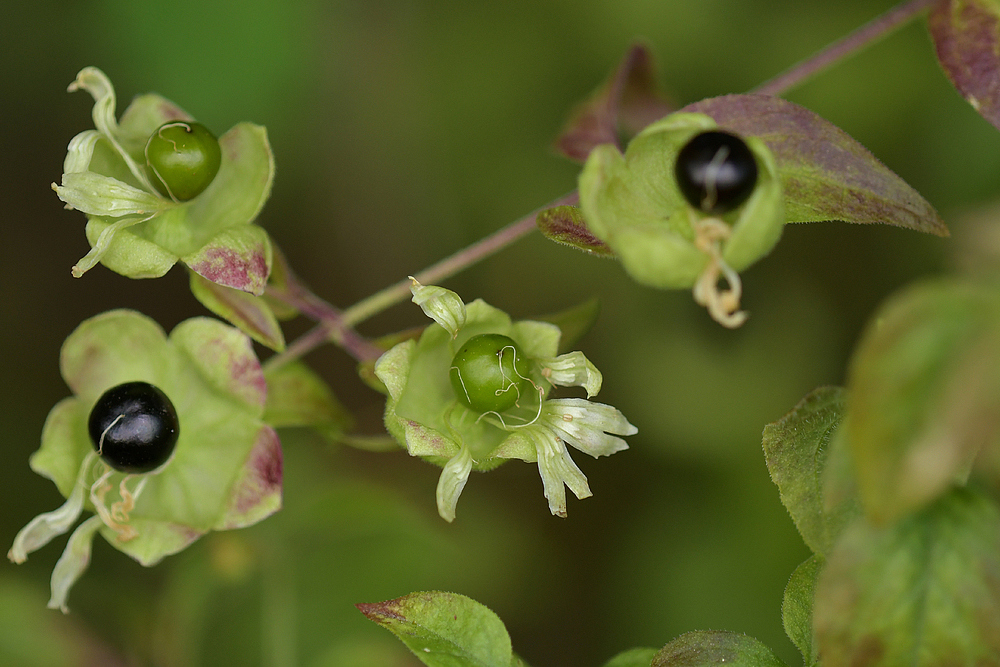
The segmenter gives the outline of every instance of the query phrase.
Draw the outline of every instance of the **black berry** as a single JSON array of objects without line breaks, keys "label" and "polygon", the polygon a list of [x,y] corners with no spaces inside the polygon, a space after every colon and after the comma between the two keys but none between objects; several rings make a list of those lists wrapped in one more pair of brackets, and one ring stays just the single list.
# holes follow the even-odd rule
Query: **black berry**
[{"label": "black berry", "polygon": [[119,471],[129,473],[144,473],[156,469],[168,460],[174,449],[179,435],[179,422],[174,406],[166,395],[158,388],[148,383],[138,381],[125,383],[109,389],[98,399],[89,416],[88,429],[94,448],[111,467]]},{"label": "black berry", "polygon": [[706,213],[717,215],[732,211],[749,198],[757,182],[758,170],[753,154],[742,139],[730,133],[719,131],[707,131],[695,136],[678,152],[675,168],[675,177],[680,190],[688,203]]}]

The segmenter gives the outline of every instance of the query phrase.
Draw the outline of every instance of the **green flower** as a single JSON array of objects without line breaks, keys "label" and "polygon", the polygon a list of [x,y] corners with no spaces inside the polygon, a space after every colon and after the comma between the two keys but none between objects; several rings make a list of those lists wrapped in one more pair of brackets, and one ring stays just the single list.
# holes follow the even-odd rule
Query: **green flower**
[{"label": "green flower", "polygon": [[[60,509],[38,516],[18,534],[8,556],[14,562],[23,562],[29,554],[70,529],[84,509],[97,513],[76,528],[52,575],[52,597],[48,606],[65,610],[69,590],[88,565],[93,537],[98,532],[114,547],[148,567],[183,549],[206,532],[252,526],[281,507],[282,451],[276,431],[262,421],[266,394],[265,379],[248,337],[217,320],[193,317],[177,326],[168,338],[155,322],[134,311],[116,309],[83,322],[64,342],[60,359],[62,375],[75,395],[56,404],[43,427],[41,446],[30,458],[32,470],[52,480],[67,501]],[[128,475],[115,471],[97,456],[88,432],[88,419],[94,405],[107,389],[132,381],[146,382],[160,388],[176,408],[180,434],[171,458],[158,469],[146,474]]]},{"label": "green flower", "polygon": [[[557,355],[561,329],[553,324],[535,321],[512,322],[506,314],[480,300],[465,305],[453,292],[437,287],[425,287],[414,282],[414,299],[437,324],[427,327],[418,340],[408,340],[393,347],[378,360],[375,371],[389,393],[384,420],[388,430],[408,452],[443,467],[436,494],[439,514],[449,522],[454,519],[456,504],[472,470],[487,471],[513,458],[537,464],[551,513],[566,517],[566,486],[580,499],[592,495],[586,479],[569,455],[568,445],[597,458],[628,448],[622,437],[638,432],[616,408],[579,398],[555,399],[547,398],[554,385],[584,387],[589,398],[600,391],[602,376],[581,352]],[[496,340],[509,340],[491,357],[500,381],[485,392],[469,384],[476,382],[470,375],[455,380],[457,355],[471,339],[486,335]],[[516,401],[499,399],[495,409],[471,407],[507,392],[517,392]]]},{"label": "green flower", "polygon": [[221,164],[207,189],[185,202],[162,194],[153,184],[154,174],[146,164],[145,148],[148,140],[166,121],[193,120],[184,110],[156,94],[139,95],[124,112],[119,123],[115,118],[116,97],[112,84],[101,70],[91,67],[83,69],[68,90],[87,90],[94,98],[93,118],[96,129],[83,131],[70,142],[60,185],[52,186],[67,207],[83,211],[88,216],[86,235],[93,249],[72,268],[77,278],[99,262],[114,271],[132,278],[150,278],[162,276],[179,260],[208,281],[258,295],[262,293],[271,267],[271,242],[263,229],[251,224],[269,196],[274,172],[274,161],[264,127],[242,122],[220,137]]},{"label": "green flower", "polygon": [[[766,255],[779,240],[785,221],[782,190],[774,159],[764,142],[754,137],[743,137],[754,157],[758,174],[756,184],[748,199],[734,210],[713,216],[687,202],[674,177],[678,152],[697,134],[718,128],[714,120],[705,114],[674,113],[650,125],[632,140],[623,156],[613,144],[598,145],[591,153],[579,178],[580,204],[588,229],[620,258],[626,271],[639,283],[663,289],[693,288],[695,301],[707,308],[714,319],[729,327],[740,326],[747,316],[739,308],[741,285],[738,273]],[[729,286],[720,290],[720,278]]]}]

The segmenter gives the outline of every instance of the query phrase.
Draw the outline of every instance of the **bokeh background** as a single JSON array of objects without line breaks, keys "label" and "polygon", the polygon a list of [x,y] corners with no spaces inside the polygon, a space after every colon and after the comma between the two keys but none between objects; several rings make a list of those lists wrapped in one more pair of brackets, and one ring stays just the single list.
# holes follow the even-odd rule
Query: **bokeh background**
[{"label": "bokeh background", "polygon": [[[944,240],[894,228],[829,223],[790,227],[773,253],[743,274],[749,322],[736,332],[721,329],[683,292],[662,292],[635,285],[617,265],[554,245],[535,234],[446,283],[469,300],[479,296],[522,319],[598,297],[603,314],[580,345],[606,376],[600,399],[618,406],[641,430],[628,451],[598,462],[577,454],[595,497],[570,504],[568,520],[549,516],[535,467],[515,462],[469,481],[453,526],[437,518],[433,499],[438,470],[407,456],[333,448],[307,433],[285,432],[286,510],[256,527],[207,537],[153,569],[144,569],[98,539],[91,569],[73,590],[69,617],[46,609],[49,573],[65,542],[58,539],[21,566],[0,563],[0,665],[232,665],[354,667],[416,665],[404,648],[352,606],[436,588],[466,594],[492,607],[508,625],[515,648],[533,667],[596,667],[626,647],[661,645],[689,629],[728,629],[756,636],[792,665],[800,660],[781,629],[780,606],[784,582],[807,553],[768,478],[760,447],[760,431],[818,385],[843,382],[845,364],[862,327],[885,296],[912,280],[949,271],[971,219],[1000,196],[1000,136],[952,90],[936,63],[924,23],[920,20],[788,94],[859,139],[938,207],[955,236]],[[26,466],[49,408],[68,393],[57,368],[60,343],[80,321],[109,308],[132,307],[152,316],[167,330],[189,316],[207,314],[191,296],[180,268],[157,281],[130,281],[99,267],[75,281],[68,268],[87,251],[82,214],[64,211],[48,185],[59,178],[67,141],[91,124],[89,95],[64,90],[86,64],[102,67],[117,87],[120,111],[133,95],[154,90],[176,101],[219,134],[242,119],[267,125],[279,165],[273,195],[260,220],[314,290],[339,306],[350,305],[574,188],[577,166],[554,155],[549,146],[571,107],[606,77],[632,42],[642,38],[658,56],[661,85],[677,104],[751,88],[892,6],[891,0],[842,0],[821,5],[793,0],[514,0],[503,2],[373,0],[245,0],[241,3],[40,0],[7,4],[0,27],[4,89],[0,97],[0,428],[0,541],[8,542],[30,518],[63,502],[53,486]],[[379,433],[382,399],[358,380],[351,360],[332,348],[307,357],[357,415],[360,433]],[[374,336],[425,322],[418,309],[405,304],[362,324],[361,332]],[[288,338],[307,330],[308,322],[292,321]]]}]

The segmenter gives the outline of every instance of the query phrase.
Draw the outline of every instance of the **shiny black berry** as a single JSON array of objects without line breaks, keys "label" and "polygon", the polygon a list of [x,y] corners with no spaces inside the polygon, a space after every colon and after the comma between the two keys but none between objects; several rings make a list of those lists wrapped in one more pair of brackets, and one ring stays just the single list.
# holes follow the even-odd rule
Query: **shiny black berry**
[{"label": "shiny black berry", "polygon": [[723,214],[735,209],[749,198],[757,182],[758,170],[753,154],[742,139],[730,133],[719,131],[706,131],[695,136],[679,151],[675,166],[675,177],[680,190],[688,203],[706,213],[716,215]]},{"label": "shiny black berry", "polygon": [[89,416],[88,429],[94,448],[111,467],[119,471],[129,473],[145,473],[158,468],[168,460],[174,449],[179,435],[179,424],[177,414],[169,398],[158,388],[148,383],[138,381],[125,383],[109,389],[98,399]]}]

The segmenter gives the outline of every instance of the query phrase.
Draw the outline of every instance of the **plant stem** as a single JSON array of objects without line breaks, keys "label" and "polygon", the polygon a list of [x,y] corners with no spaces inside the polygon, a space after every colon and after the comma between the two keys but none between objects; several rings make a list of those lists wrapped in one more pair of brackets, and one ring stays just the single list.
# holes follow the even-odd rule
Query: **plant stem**
[{"label": "plant stem", "polygon": [[[451,276],[504,248],[536,228],[536,217],[538,213],[550,207],[573,204],[578,201],[578,194],[574,191],[534,211],[481,240],[425,269],[413,276],[418,282],[425,284],[433,284]],[[342,321],[348,326],[353,326],[386,309],[409,298],[412,281],[408,277],[344,310],[342,314]]]},{"label": "plant stem", "polygon": [[840,60],[886,36],[906,23],[935,2],[935,0],[909,0],[892,9],[841,39],[833,43],[809,58],[774,78],[756,87],[749,92],[776,96],[780,95]]}]

